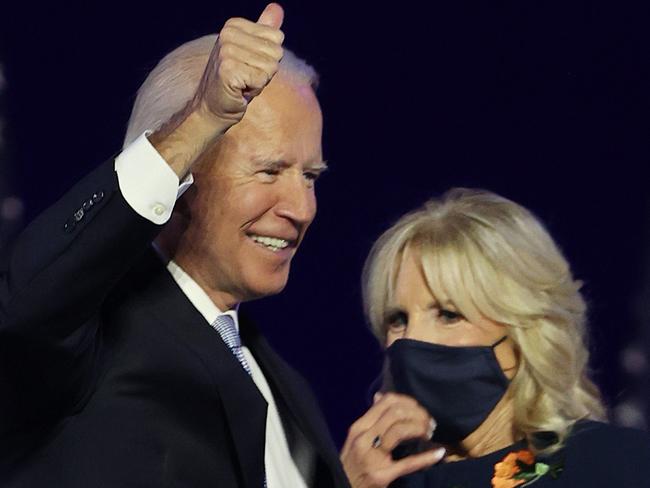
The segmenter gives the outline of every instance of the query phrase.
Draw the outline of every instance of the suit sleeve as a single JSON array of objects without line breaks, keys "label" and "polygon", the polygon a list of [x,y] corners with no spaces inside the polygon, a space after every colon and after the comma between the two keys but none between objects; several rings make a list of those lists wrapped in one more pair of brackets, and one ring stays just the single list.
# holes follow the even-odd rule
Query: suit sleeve
[{"label": "suit sleeve", "polygon": [[96,374],[98,354],[101,348],[99,329],[101,325],[100,308],[111,289],[148,247],[161,228],[134,211],[124,198],[111,159],[86,177],[29,225],[16,241],[0,273],[0,436],[37,420],[42,423],[52,416],[59,417],[74,409],[89,392]]}]

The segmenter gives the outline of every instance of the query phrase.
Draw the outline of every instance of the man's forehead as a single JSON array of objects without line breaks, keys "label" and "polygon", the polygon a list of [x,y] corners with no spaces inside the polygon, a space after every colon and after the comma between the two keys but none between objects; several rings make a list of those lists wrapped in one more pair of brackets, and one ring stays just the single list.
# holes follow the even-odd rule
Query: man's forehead
[{"label": "man's forehead", "polygon": [[320,134],[322,130],[322,115],[318,103],[305,103],[299,98],[291,95],[275,98],[271,97],[265,98],[261,95],[252,101],[242,120],[228,131],[229,134],[238,138],[249,138],[253,133],[255,138],[262,139],[267,138],[272,140],[280,136],[279,131],[304,132],[316,131]]},{"label": "man's forehead", "polygon": [[279,74],[266,86],[259,96],[252,100],[244,119],[248,116],[267,116],[275,114],[277,112],[289,115],[294,114],[296,109],[307,110],[320,115],[320,105],[313,89],[310,85],[304,82],[288,78]]}]

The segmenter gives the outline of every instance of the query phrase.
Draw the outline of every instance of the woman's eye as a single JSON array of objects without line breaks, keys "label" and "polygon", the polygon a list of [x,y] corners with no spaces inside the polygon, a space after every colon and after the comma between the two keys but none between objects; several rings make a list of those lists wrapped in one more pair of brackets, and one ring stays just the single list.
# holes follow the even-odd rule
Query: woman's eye
[{"label": "woman's eye", "polygon": [[265,169],[260,172],[262,173],[269,176],[275,176],[279,174],[279,170],[275,169]]},{"label": "woman's eye", "polygon": [[452,311],[444,309],[439,309],[438,316],[444,324],[452,324],[464,319],[464,317],[459,313]]},{"label": "woman's eye", "polygon": [[407,323],[407,316],[403,313],[396,313],[389,316],[386,321],[389,330],[395,332],[393,331],[398,331],[402,330],[406,327]]}]

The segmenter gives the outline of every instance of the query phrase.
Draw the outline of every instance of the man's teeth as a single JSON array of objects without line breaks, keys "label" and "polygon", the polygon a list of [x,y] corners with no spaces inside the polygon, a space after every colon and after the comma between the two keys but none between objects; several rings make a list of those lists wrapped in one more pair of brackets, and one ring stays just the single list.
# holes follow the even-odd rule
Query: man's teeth
[{"label": "man's teeth", "polygon": [[277,238],[261,236],[256,236],[251,236],[254,241],[264,245],[268,248],[273,251],[277,251],[285,248],[290,244],[287,240]]}]

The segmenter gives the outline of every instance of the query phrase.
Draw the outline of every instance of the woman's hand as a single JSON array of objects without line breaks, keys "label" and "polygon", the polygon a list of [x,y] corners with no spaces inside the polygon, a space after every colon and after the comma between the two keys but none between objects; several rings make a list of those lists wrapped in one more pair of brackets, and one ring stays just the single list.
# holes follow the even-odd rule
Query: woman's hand
[{"label": "woman's hand", "polygon": [[440,461],[445,453],[444,448],[440,447],[422,453],[411,455],[399,460],[393,460],[391,451],[401,443],[410,440],[431,440],[435,426],[435,422],[426,411],[411,397],[394,393],[375,394],[375,401],[372,407],[350,427],[349,432],[341,453],[341,461],[353,488],[384,488],[397,478],[425,468]]}]

